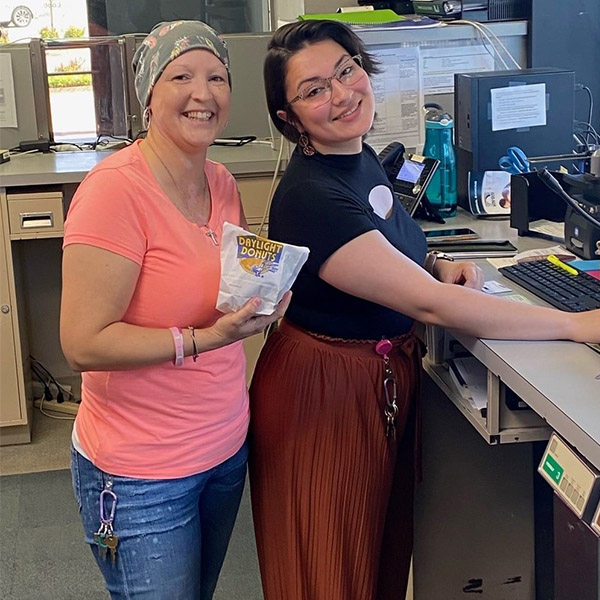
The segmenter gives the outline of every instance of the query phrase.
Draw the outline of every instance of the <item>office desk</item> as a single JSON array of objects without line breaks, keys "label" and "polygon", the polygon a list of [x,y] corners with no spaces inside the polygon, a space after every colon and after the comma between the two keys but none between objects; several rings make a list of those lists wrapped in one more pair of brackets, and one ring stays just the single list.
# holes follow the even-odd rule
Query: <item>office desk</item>
[{"label": "office desk", "polygon": [[[500,378],[555,430],[600,471],[600,354],[582,344],[566,341],[544,341],[538,342],[494,340],[485,340],[454,333],[455,338]],[[506,221],[485,221],[461,212],[451,225],[459,227],[467,226],[477,231],[484,238],[509,238],[521,251],[554,244],[537,238],[518,238]],[[503,277],[486,261],[478,261],[485,274],[485,279],[497,279],[507,286],[518,291],[537,305],[548,306],[545,302]]]},{"label": "office desk", "polygon": [[[546,444],[544,440],[551,427],[595,467],[600,470],[600,355],[584,345],[565,341],[521,342],[480,339],[452,332],[454,338],[488,368],[488,383],[512,390],[546,421],[550,428],[519,429],[513,437],[509,428],[496,435],[488,435],[489,424],[472,412],[439,374],[444,371],[433,356],[425,357],[424,366],[429,376],[424,380],[423,407],[423,480],[417,487],[415,528],[414,579],[415,600],[458,600],[470,593],[487,600],[553,600],[552,490],[535,472]],[[552,244],[537,238],[518,238],[506,221],[480,220],[460,212],[458,217],[440,228],[469,226],[485,238],[509,238],[521,251]],[[540,305],[545,303],[500,275],[487,261],[479,261],[487,279],[496,279]]]},{"label": "office desk", "polygon": [[[30,442],[32,395],[28,356],[32,354],[44,364],[57,379],[78,384],[80,378],[71,371],[62,355],[58,332],[61,272],[62,218],[77,187],[90,169],[108,155],[105,151],[93,152],[72,152],[15,156],[0,167],[0,351],[0,444],[25,443]],[[240,147],[210,147],[209,158],[225,164],[237,180],[249,225],[256,228],[261,222],[278,155],[269,145],[250,144]],[[51,225],[47,229],[21,226],[24,211],[31,205],[35,207],[36,214],[45,212],[45,207],[49,207]],[[263,337],[259,336],[245,341],[251,371]]]}]

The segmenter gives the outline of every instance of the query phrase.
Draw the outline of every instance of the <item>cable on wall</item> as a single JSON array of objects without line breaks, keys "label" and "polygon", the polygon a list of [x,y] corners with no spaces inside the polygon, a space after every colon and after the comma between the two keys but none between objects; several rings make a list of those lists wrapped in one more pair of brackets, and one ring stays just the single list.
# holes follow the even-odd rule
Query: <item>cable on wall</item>
[{"label": "cable on wall", "polygon": [[468,25],[472,27],[477,31],[486,50],[488,50],[486,41],[492,49],[498,62],[502,65],[505,70],[510,70],[511,68],[502,55],[500,48],[511,61],[516,69],[521,69],[521,67],[514,57],[494,32],[486,25],[481,23],[461,19],[448,22],[448,25]]}]

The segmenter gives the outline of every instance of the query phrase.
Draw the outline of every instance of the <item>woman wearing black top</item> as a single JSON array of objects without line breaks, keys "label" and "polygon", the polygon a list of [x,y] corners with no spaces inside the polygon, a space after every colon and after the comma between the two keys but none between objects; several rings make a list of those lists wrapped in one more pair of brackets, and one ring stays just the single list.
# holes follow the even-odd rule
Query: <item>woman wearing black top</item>
[{"label": "woman wearing black top", "polygon": [[421,346],[412,330],[413,320],[459,330],[472,335],[491,338],[600,340],[600,310],[578,315],[507,301],[481,293],[482,273],[473,263],[454,263],[426,253],[425,237],[397,200],[374,151],[362,141],[374,122],[375,101],[369,76],[378,70],[359,38],[347,26],[331,21],[303,21],[282,26],[271,40],[264,69],[269,111],[279,131],[298,145],[277,190],[270,216],[270,238],[310,247],[311,253],[293,288],[294,296],[280,329],[269,337],[257,365],[251,389],[251,492],[265,600],[341,600],[404,599],[412,548],[412,512]]}]

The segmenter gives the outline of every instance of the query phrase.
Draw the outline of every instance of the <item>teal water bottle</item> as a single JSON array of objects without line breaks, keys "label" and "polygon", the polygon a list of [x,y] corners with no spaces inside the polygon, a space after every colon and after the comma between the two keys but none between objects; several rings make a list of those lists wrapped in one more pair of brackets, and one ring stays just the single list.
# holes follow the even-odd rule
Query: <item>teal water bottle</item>
[{"label": "teal water bottle", "polygon": [[425,118],[425,142],[423,153],[426,157],[434,158],[440,161],[438,168],[427,188],[427,197],[433,208],[437,210],[442,217],[450,217],[456,215],[457,203],[457,182],[456,158],[453,141],[453,119],[448,113],[443,111],[442,107],[436,104],[426,104],[424,108],[428,109]]}]

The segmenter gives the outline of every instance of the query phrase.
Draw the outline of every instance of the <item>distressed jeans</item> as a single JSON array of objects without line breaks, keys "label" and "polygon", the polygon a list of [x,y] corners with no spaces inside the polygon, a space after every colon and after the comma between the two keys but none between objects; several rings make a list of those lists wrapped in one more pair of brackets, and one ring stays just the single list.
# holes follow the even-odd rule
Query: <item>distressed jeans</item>
[{"label": "distressed jeans", "polygon": [[164,480],[150,480],[113,476],[113,490],[118,498],[114,521],[114,534],[119,537],[114,565],[108,555],[104,560],[100,555],[93,536],[100,526],[100,495],[105,486],[108,476],[71,447],[71,467],[74,491],[82,518],[86,541],[90,546],[113,600],[210,600],[213,595],[239,507],[245,481],[248,449],[246,443],[234,456],[208,471],[184,478]]}]

